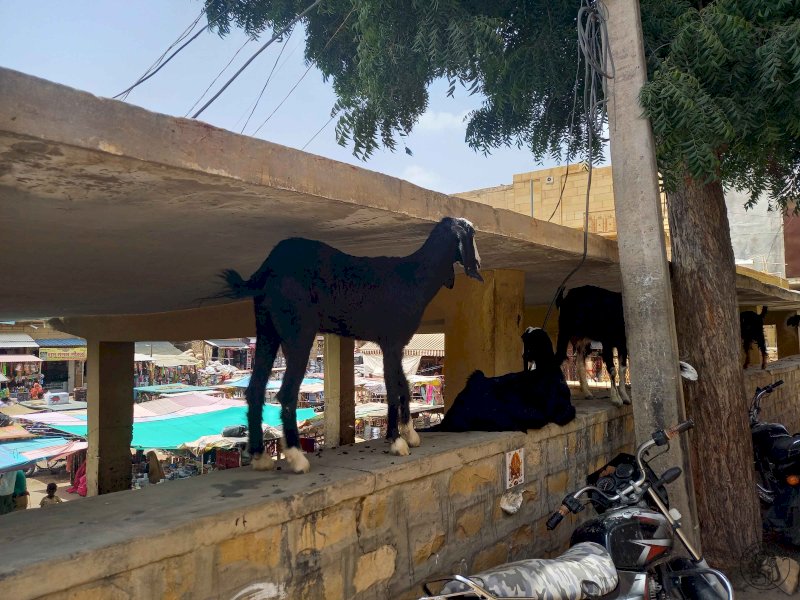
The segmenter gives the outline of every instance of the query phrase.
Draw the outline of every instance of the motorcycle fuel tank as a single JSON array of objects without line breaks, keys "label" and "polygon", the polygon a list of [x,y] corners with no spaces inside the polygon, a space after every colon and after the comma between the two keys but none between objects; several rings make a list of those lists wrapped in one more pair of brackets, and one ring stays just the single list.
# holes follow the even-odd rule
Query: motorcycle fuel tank
[{"label": "motorcycle fuel tank", "polygon": [[674,541],[669,523],[663,515],[650,509],[635,507],[626,507],[607,512],[601,517],[589,520],[576,529],[571,538],[570,545],[582,542],[595,542],[605,547],[610,554],[618,570],[644,571],[662,558],[667,556],[673,545]]}]

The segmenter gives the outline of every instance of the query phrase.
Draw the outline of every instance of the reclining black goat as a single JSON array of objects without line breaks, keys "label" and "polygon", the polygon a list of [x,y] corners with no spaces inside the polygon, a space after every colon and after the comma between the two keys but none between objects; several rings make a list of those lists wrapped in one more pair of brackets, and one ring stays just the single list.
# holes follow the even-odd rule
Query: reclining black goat
[{"label": "reclining black goat", "polygon": [[[473,373],[440,424],[431,428],[431,431],[524,431],[541,428],[550,423],[565,425],[575,418],[575,410],[570,401],[570,392],[560,367],[555,359],[550,338],[542,329],[528,328],[523,335],[526,370],[497,377],[487,377],[479,370]],[[535,369],[529,371],[526,365],[535,362]]]},{"label": "reclining black goat", "polygon": [[252,376],[247,390],[249,442],[253,468],[260,470],[273,469],[272,457],[263,456],[262,412],[266,385],[280,345],[286,359],[286,371],[277,397],[282,406],[281,417],[285,439],[284,454],[293,472],[308,472],[310,465],[300,448],[296,412],[299,390],[315,335],[320,332],[376,342],[383,351],[388,408],[388,432],[392,455],[409,455],[409,446],[416,447],[421,443],[410,419],[410,392],[401,362],[403,349],[418,328],[425,308],[442,286],[452,288],[455,282],[454,263],[460,262],[468,276],[480,281],[480,259],[475,242],[473,225],[467,220],[447,217],[436,224],[423,246],[409,257],[354,257],[321,242],[293,237],[278,243],[258,270],[246,282],[236,271],[228,270],[222,274],[229,288],[224,296],[236,298],[254,297],[257,339]]}]

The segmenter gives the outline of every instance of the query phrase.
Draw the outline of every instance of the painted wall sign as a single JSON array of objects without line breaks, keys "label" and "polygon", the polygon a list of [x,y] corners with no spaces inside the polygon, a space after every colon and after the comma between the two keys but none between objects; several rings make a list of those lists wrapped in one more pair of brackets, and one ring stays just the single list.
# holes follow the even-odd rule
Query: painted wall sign
[{"label": "painted wall sign", "polygon": [[39,358],[43,361],[71,361],[69,360],[82,361],[87,359],[87,351],[86,347],[64,348],[49,348],[43,347],[39,349]]}]

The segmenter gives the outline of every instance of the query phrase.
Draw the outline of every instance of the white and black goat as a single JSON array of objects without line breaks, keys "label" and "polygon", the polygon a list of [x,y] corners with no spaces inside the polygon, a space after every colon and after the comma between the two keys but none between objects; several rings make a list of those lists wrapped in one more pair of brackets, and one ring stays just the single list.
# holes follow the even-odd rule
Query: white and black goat
[{"label": "white and black goat", "polygon": [[[614,405],[631,404],[625,386],[628,352],[627,348],[622,300],[621,294],[594,286],[582,286],[571,290],[565,297],[561,292],[555,303],[560,309],[558,322],[559,330],[555,357],[560,365],[566,360],[568,343],[572,343],[575,353],[581,389],[586,398],[593,398],[587,383],[585,361],[591,350],[591,341],[602,343],[602,357],[611,380],[611,400]],[[613,349],[617,349],[619,364],[619,384],[616,383],[617,371],[614,364]]]},{"label": "white and black goat", "polygon": [[417,330],[426,306],[443,286],[453,288],[455,280],[454,263],[460,262],[468,276],[483,282],[473,225],[465,219],[446,217],[438,223],[420,249],[406,257],[357,257],[349,255],[321,242],[300,238],[287,239],[276,245],[259,269],[246,282],[236,271],[226,270],[222,275],[228,286],[227,297],[254,297],[257,337],[252,377],[247,389],[249,441],[253,467],[260,470],[272,469],[272,458],[263,455],[262,413],[266,386],[278,348],[282,346],[286,361],[286,371],[277,397],[282,406],[281,417],[285,439],[284,453],[293,472],[308,472],[310,465],[300,448],[296,417],[298,395],[310,351],[318,331],[378,343],[383,353],[388,406],[388,432],[392,455],[409,455],[409,446],[418,446],[420,441],[411,421],[409,405],[410,391],[401,363],[403,349]]},{"label": "white and black goat", "polygon": [[761,368],[766,369],[767,356],[766,343],[764,331],[764,319],[768,310],[765,305],[760,313],[753,311],[744,311],[740,313],[740,326],[742,343],[745,355],[745,359],[743,367],[745,369],[749,368],[750,356],[749,352],[752,345],[755,342],[761,354]]}]

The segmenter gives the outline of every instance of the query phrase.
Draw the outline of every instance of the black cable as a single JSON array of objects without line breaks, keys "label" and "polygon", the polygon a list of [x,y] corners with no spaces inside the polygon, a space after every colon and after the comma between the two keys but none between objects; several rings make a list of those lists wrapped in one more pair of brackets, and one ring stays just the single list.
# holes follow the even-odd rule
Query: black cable
[{"label": "black cable", "polygon": [[[606,81],[614,77],[615,71],[608,42],[605,8],[600,1],[589,4],[588,0],[582,0],[582,5],[578,12],[577,24],[579,48],[584,60],[584,113],[586,124],[588,175],[585,205],[583,241],[583,252],[580,261],[567,275],[559,286],[551,301],[541,328],[545,329],[556,300],[564,291],[569,280],[585,263],[588,252],[588,234],[589,204],[593,170],[593,136],[595,127],[601,130],[606,118],[607,94]],[[598,83],[600,84],[603,94],[598,98]]]},{"label": "black cable", "polygon": [[[145,71],[137,80],[134,85],[139,84],[144,78],[150,74],[153,69],[160,65],[162,61],[172,48],[173,48],[190,34],[194,29],[199,21],[205,13],[205,10],[201,10],[200,14],[192,22],[178,37]],[[116,96],[126,96],[121,100],[125,100],[133,86],[126,92],[122,92]]]},{"label": "black cable", "polygon": [[308,145],[327,127],[338,114],[338,111],[335,111],[330,117],[323,126],[319,128],[315,134],[304,144],[301,150],[305,150]]},{"label": "black cable", "polygon": [[180,52],[204,32],[209,28],[209,23],[202,28],[186,42],[176,50],[160,65],[156,69],[146,76],[141,78],[126,90],[114,96],[115,99],[128,93],[155,75]]},{"label": "black cable", "polygon": [[[306,70],[281,101],[262,123],[251,135],[255,136],[280,108],[304,79],[314,65],[313,61]],[[355,10],[354,6],[343,20],[337,29],[329,39],[320,52],[320,54],[325,52],[336,36],[343,27]]]},{"label": "black cable", "polygon": [[185,114],[184,117],[188,117],[189,113],[199,104],[216,82],[232,63],[245,46],[254,40],[254,38],[248,38],[241,47],[237,50],[233,56],[207,87],[199,98],[195,102]]},{"label": "black cable", "polygon": [[230,85],[249,65],[257,56],[278,39],[282,37],[296,23],[323,0],[316,0],[299,14],[287,25],[277,33],[273,34],[273,36],[252,55],[248,60],[202,108],[195,113],[191,118],[196,118],[206,110]]},{"label": "black cable", "polygon": [[288,35],[282,46],[280,51],[264,84],[255,102],[253,107],[244,124],[240,132],[243,134],[245,129],[253,115],[275,71],[279,61],[290,41],[293,30],[288,33]]}]

